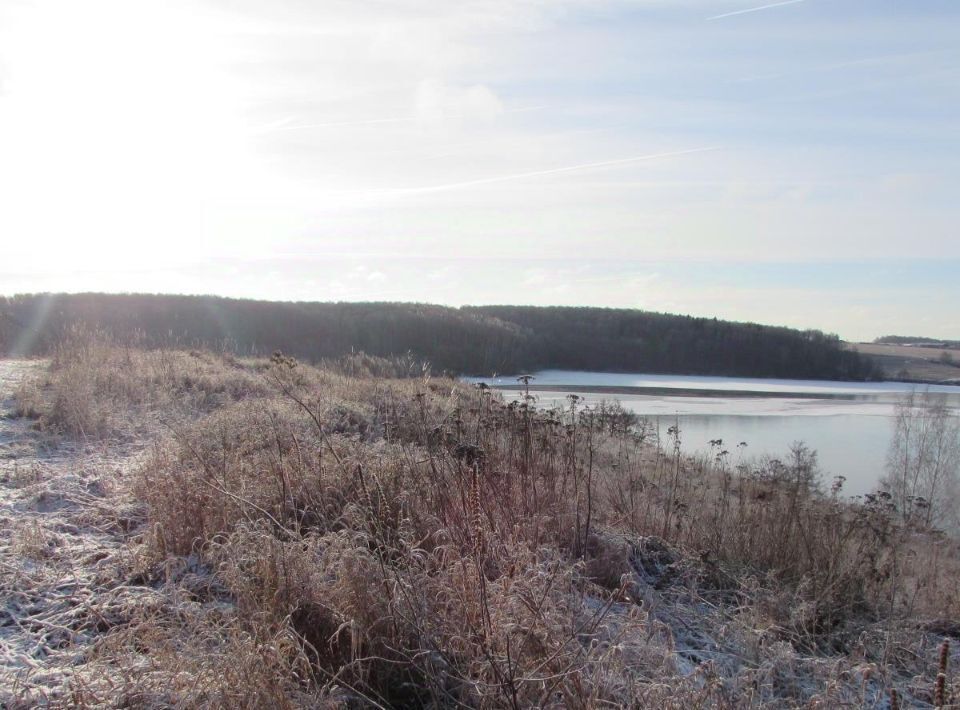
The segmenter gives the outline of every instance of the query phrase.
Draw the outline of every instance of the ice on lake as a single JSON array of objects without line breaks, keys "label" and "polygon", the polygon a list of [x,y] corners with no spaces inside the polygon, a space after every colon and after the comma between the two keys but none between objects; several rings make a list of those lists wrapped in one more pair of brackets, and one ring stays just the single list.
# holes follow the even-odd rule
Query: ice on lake
[{"label": "ice on lake", "polygon": [[[875,383],[589,372],[548,370],[535,373],[529,389],[541,407],[568,406],[567,394],[576,393],[587,407],[614,399],[636,414],[651,418],[664,431],[679,420],[684,451],[709,451],[709,441],[721,438],[731,452],[744,440],[749,457],[785,455],[794,441],[802,441],[817,450],[825,484],[829,485],[834,475],[846,476],[845,492],[853,496],[873,491],[883,474],[893,423],[895,403],[911,392],[931,392],[946,397],[948,405],[960,411],[960,387],[947,385],[920,385],[898,382]],[[472,382],[483,382],[501,389],[508,400],[522,396],[522,388],[513,377],[467,378]]]}]

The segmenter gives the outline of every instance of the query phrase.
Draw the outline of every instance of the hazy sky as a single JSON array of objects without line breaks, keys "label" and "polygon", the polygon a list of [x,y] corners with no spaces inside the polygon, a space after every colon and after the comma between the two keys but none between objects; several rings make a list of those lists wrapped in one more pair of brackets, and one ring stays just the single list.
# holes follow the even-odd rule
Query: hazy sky
[{"label": "hazy sky", "polygon": [[623,306],[819,328],[860,340],[891,332],[960,338],[960,3],[955,0],[681,0],[377,1],[345,0],[0,0],[0,292],[97,290],[207,293],[289,300],[412,300],[448,303],[509,303]]}]

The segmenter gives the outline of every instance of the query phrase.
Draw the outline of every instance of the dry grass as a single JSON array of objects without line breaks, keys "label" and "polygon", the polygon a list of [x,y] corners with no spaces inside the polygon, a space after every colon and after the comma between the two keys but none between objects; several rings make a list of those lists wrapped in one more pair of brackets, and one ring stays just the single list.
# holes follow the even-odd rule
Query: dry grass
[{"label": "dry grass", "polygon": [[[157,601],[112,624],[71,682],[66,704],[201,707],[601,707],[887,706],[892,688],[904,706],[934,703],[940,640],[960,614],[957,584],[960,554],[954,541],[902,525],[882,497],[854,504],[817,489],[803,451],[786,462],[734,468],[724,453],[700,462],[684,456],[677,436],[662,445],[617,408],[543,411],[413,369],[386,371],[418,376],[394,381],[370,376],[387,364],[359,359],[320,371],[283,357],[241,362],[205,353],[135,351],[89,344],[58,354],[46,378],[23,395],[41,428],[71,437],[152,438],[152,448],[128,487],[142,509],[129,541],[134,583],[155,589]],[[956,698],[949,671],[943,679],[943,696]],[[24,531],[25,550],[44,549]]]},{"label": "dry grass", "polygon": [[46,372],[22,384],[17,391],[17,414],[38,420],[39,426],[46,431],[84,440],[101,440],[121,436],[128,438],[146,433],[145,425],[154,423],[146,413],[197,416],[219,408],[230,402],[249,397],[264,396],[267,392],[264,382],[250,369],[230,359],[199,351],[146,351],[110,346],[96,339],[85,338],[57,349]]}]

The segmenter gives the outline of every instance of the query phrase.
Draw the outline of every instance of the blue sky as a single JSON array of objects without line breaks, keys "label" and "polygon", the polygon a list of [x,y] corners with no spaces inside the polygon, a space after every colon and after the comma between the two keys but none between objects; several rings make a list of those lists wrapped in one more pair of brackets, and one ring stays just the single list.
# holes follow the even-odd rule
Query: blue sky
[{"label": "blue sky", "polygon": [[514,303],[622,306],[820,328],[857,340],[893,333],[958,337],[960,172],[960,3],[941,1],[794,0],[790,2],[716,0],[384,2],[204,0],[145,3],[116,0],[0,0],[0,235],[6,256],[0,268],[0,291],[72,290],[167,291],[306,300],[410,300],[449,303]]}]

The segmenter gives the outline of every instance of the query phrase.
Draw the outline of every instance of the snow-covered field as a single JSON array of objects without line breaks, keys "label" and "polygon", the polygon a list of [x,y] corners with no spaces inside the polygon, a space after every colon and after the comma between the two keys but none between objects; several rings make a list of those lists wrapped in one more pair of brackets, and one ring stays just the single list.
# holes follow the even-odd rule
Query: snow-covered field
[{"label": "snow-covered field", "polygon": [[0,361],[0,708],[26,697],[35,702],[64,702],[81,675],[95,640],[160,593],[148,587],[130,583],[123,577],[129,561],[128,535],[132,503],[122,494],[124,472],[138,457],[137,447],[53,444],[31,428],[32,420],[15,416],[13,394],[22,379],[36,375],[42,364],[30,361]]}]

